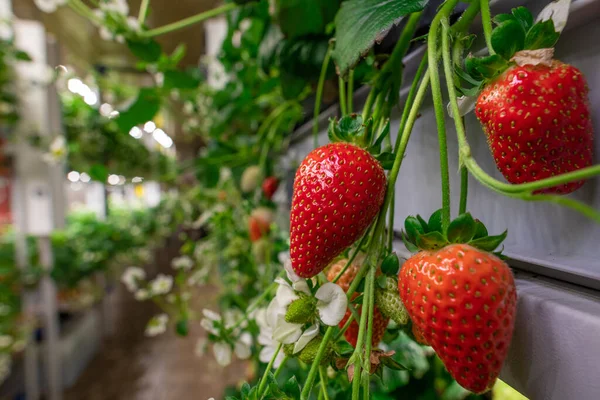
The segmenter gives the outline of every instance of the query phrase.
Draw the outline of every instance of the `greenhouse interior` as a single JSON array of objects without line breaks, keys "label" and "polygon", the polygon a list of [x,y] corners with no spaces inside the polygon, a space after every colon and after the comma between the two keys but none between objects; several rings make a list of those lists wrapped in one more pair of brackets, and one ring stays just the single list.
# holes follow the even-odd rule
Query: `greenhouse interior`
[{"label": "greenhouse interior", "polygon": [[600,0],[0,0],[0,400],[478,400],[600,400],[600,145],[594,134],[600,127]]}]

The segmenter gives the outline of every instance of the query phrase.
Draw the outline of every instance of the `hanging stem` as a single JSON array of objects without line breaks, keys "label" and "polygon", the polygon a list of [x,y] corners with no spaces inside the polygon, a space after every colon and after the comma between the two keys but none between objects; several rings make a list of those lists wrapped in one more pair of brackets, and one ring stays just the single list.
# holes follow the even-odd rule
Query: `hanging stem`
[{"label": "hanging stem", "polygon": [[350,326],[353,321],[355,321],[354,315],[350,315],[348,319],[343,326],[340,331],[335,337],[332,341],[336,342],[343,336],[346,331]]},{"label": "hanging stem", "polygon": [[285,365],[285,364],[289,358],[287,355],[286,355],[279,366],[276,370],[274,374],[274,377],[276,380],[281,373]]},{"label": "hanging stem", "polygon": [[459,0],[448,0],[442,7],[432,22],[428,36],[428,47],[429,69],[433,102],[438,134],[441,179],[442,191],[442,228],[445,232],[450,222],[450,189],[448,165],[448,155],[445,120],[445,108],[443,102],[438,66],[439,56],[437,47],[438,33],[440,22],[447,25],[448,18],[447,16],[454,8]]},{"label": "hanging stem", "polygon": [[460,196],[459,211],[459,215],[465,213],[467,208],[468,186],[468,170],[466,167],[462,166],[460,169],[461,185]]},{"label": "hanging stem", "polygon": [[349,72],[348,79],[347,100],[347,110],[349,114],[353,114],[353,106],[354,84],[354,71],[352,68]]},{"label": "hanging stem", "polygon": [[342,116],[348,115],[347,114],[346,100],[345,83],[341,76],[338,77],[339,94],[339,98],[340,108]]},{"label": "hanging stem", "polygon": [[329,400],[329,397],[327,391],[327,377],[324,366],[320,366],[319,368],[319,372],[321,384],[321,391],[325,400]]},{"label": "hanging stem", "polygon": [[377,93],[377,91],[374,86],[370,91],[363,108],[363,112],[362,115],[363,121],[365,121],[370,117],[371,113],[371,109],[376,99]]},{"label": "hanging stem", "polygon": [[208,19],[230,11],[238,7],[236,3],[232,2],[219,7],[195,15],[170,24],[141,33],[141,36],[146,37],[154,37],[168,33],[188,27]]},{"label": "hanging stem", "polygon": [[486,45],[488,48],[489,55],[494,55],[495,53],[491,43],[492,27],[491,14],[490,9],[489,0],[480,0],[481,13],[482,21],[483,28]]},{"label": "hanging stem", "polygon": [[83,17],[88,19],[92,22],[97,25],[102,25],[102,20],[88,7],[80,0],[69,0],[69,6],[76,12]]},{"label": "hanging stem", "polygon": [[392,197],[392,201],[391,201],[388,213],[388,225],[387,248],[390,253],[392,252],[393,241],[394,235],[394,228],[393,230],[394,224],[395,202],[395,191]]},{"label": "hanging stem", "polygon": [[272,357],[261,379],[260,384],[258,390],[258,397],[260,398],[262,395],[264,390],[267,383],[267,377],[272,368],[276,358],[278,355],[283,345],[283,344],[280,343],[277,348]]},{"label": "hanging stem", "polygon": [[145,23],[147,17],[150,0],[142,0],[138,16],[138,21],[140,25]]},{"label": "hanging stem", "polygon": [[318,148],[318,138],[319,128],[318,117],[319,117],[322,99],[325,80],[327,71],[330,61],[331,54],[333,46],[333,42],[329,42],[329,45],[326,53],[324,59],[321,69],[319,79],[317,86],[315,102],[313,122],[313,134],[314,148]]},{"label": "hanging stem", "polygon": [[318,371],[321,359],[322,359],[328,344],[330,340],[333,335],[335,327],[328,327],[326,331],[322,341],[320,345],[306,380],[301,394],[301,400],[308,400],[316,375]]},{"label": "hanging stem", "polygon": [[361,238],[357,246],[353,252],[351,256],[346,263],[346,264],[342,269],[336,276],[332,282],[335,283],[340,279],[352,263],[358,254],[361,250],[361,248],[365,241],[368,235],[369,230],[367,230],[366,234]]},{"label": "hanging stem", "polygon": [[363,384],[364,392],[364,399],[370,399],[369,392],[370,387],[369,383],[370,379],[370,368],[371,366],[370,357],[372,345],[372,339],[374,320],[373,314],[374,312],[374,302],[375,280],[376,267],[374,265],[369,272],[368,278],[370,276],[370,286],[368,303],[368,307],[366,313],[363,308],[363,313],[368,314],[368,326],[365,341],[365,347],[363,365],[363,372],[364,380]]},{"label": "hanging stem", "polygon": [[[363,357],[369,357],[369,354],[362,354],[363,346],[365,339],[367,329],[369,304],[370,304],[370,298],[373,294],[371,291],[371,282],[374,276],[375,267],[371,266],[365,282],[365,290],[363,299],[362,310],[360,318],[359,329],[355,350],[351,358],[350,362],[353,362],[354,366],[354,376],[352,384],[352,400],[359,400],[361,381],[361,370]],[[370,264],[369,262],[364,265]]]}]

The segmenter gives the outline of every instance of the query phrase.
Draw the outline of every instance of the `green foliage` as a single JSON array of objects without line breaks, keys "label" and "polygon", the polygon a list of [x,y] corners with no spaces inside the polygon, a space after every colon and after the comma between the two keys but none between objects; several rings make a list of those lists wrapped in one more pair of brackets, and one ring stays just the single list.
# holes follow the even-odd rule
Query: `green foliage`
[{"label": "green foliage", "polygon": [[342,5],[335,19],[336,29],[336,46],[333,56],[338,66],[340,72],[344,77],[349,70],[357,65],[358,61],[368,53],[374,44],[380,42],[394,25],[398,25],[404,17],[412,13],[423,10],[427,4],[428,0],[401,0],[397,1],[377,0],[346,0]]},{"label": "green foliage", "polygon": [[340,4],[340,0],[275,0],[276,18],[283,32],[288,39],[296,38],[307,35],[325,33],[327,25],[333,21]]},{"label": "green foliage", "polygon": [[13,40],[2,40],[0,42],[0,125],[4,128],[12,128],[19,121],[18,100],[16,93],[14,68],[13,64],[17,61],[27,62],[31,60],[28,54],[17,49],[14,45]]}]

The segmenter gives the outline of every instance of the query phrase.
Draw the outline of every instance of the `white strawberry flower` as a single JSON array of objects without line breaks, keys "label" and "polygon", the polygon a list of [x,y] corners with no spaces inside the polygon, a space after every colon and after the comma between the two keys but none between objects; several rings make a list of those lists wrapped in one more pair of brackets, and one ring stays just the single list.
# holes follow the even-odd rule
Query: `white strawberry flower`
[{"label": "white strawberry flower", "polygon": [[35,5],[43,12],[46,13],[52,13],[56,11],[58,7],[59,7],[66,4],[68,0],[34,0]]},{"label": "white strawberry flower", "polygon": [[151,296],[150,292],[146,289],[140,289],[136,291],[134,295],[134,298],[139,301],[143,301],[149,299]]},{"label": "white strawberry flower", "polygon": [[146,272],[142,268],[136,267],[130,267],[126,269],[121,278],[121,282],[127,287],[128,291],[133,292],[137,291],[139,282],[146,278]]},{"label": "white strawberry flower", "polygon": [[320,287],[315,294],[315,296],[318,300],[317,307],[321,321],[326,325],[331,326],[337,326],[341,321],[345,315],[348,304],[347,296],[341,287],[333,283],[328,282]]},{"label": "white strawberry flower", "polygon": [[231,362],[232,356],[232,351],[231,347],[228,343],[224,342],[218,342],[213,345],[213,352],[215,359],[220,366],[224,367],[228,366]]},{"label": "white strawberry flower", "polygon": [[3,334],[1,335],[0,336],[0,349],[6,349],[10,347],[14,342],[14,338],[12,336]]},{"label": "white strawberry flower", "polygon": [[160,295],[167,294],[172,289],[173,283],[173,277],[163,274],[159,274],[154,280],[150,282],[150,288],[152,295]]},{"label": "white strawberry flower", "polygon": [[152,318],[148,323],[145,332],[145,336],[152,337],[157,336],[166,332],[166,329],[169,318],[167,314],[161,314]]},{"label": "white strawberry flower", "polygon": [[[280,343],[273,339],[273,333],[274,327],[272,319],[268,318],[268,309],[262,308],[257,311],[255,320],[260,329],[258,340],[258,343],[263,346],[259,354],[259,360],[264,363],[268,363],[272,358]],[[284,354],[280,350],[274,362],[274,368],[276,368],[280,365],[284,358]]]},{"label": "white strawberry flower", "polygon": [[61,162],[66,158],[67,152],[66,140],[65,140],[64,136],[57,136],[50,144],[48,152],[41,157],[49,164],[55,165]]},{"label": "white strawberry flower", "polygon": [[171,263],[172,268],[176,270],[180,270],[187,271],[191,270],[193,268],[194,264],[193,260],[188,256],[184,255],[173,259]]},{"label": "white strawberry flower", "polygon": [[101,2],[99,6],[102,11],[109,12],[113,12],[118,13],[124,15],[128,15],[129,11],[129,8],[126,0],[110,0]]}]

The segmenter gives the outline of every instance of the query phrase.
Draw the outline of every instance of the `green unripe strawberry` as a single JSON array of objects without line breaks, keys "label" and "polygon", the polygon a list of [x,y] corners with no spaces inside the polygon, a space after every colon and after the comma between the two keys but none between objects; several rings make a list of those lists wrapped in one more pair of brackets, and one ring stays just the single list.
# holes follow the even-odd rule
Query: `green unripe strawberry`
[{"label": "green unripe strawberry", "polygon": [[375,302],[381,312],[384,316],[393,320],[400,325],[406,325],[409,321],[409,315],[400,297],[398,287],[398,281],[396,277],[382,276],[379,279],[380,285],[376,288],[375,295]]},{"label": "green unripe strawberry", "polygon": [[292,302],[288,307],[285,317],[285,321],[289,323],[303,324],[313,321],[317,314],[316,306],[317,302],[315,298],[300,293],[300,298]]},{"label": "green unripe strawberry", "polygon": [[[323,338],[321,334],[310,341],[299,353],[293,354],[294,344],[283,345],[284,353],[288,356],[290,356],[298,358],[301,361],[306,364],[312,364],[316,357],[319,348]],[[334,349],[331,343],[328,343],[323,356],[321,360],[320,365],[326,365],[330,363],[334,355]]]}]

